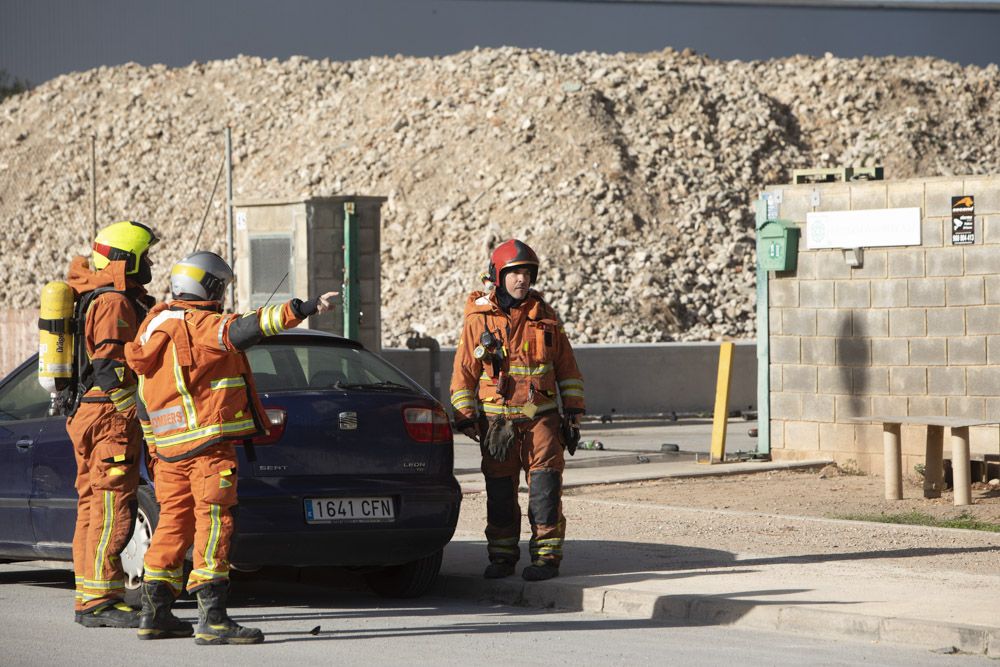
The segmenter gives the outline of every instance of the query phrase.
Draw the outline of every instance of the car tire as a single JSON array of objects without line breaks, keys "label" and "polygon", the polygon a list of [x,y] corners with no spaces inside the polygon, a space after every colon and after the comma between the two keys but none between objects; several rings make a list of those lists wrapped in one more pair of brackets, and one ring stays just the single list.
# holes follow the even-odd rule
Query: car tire
[{"label": "car tire", "polygon": [[411,562],[396,566],[388,567],[366,574],[365,579],[369,587],[380,596],[390,598],[415,598],[426,594],[436,580],[442,565],[443,549],[430,555]]},{"label": "car tire", "polygon": [[122,565],[125,572],[126,583],[125,602],[134,607],[141,607],[141,597],[144,556],[149,547],[153,533],[159,521],[160,510],[151,487],[145,485],[138,487],[137,496],[138,506],[131,539],[121,554]]}]

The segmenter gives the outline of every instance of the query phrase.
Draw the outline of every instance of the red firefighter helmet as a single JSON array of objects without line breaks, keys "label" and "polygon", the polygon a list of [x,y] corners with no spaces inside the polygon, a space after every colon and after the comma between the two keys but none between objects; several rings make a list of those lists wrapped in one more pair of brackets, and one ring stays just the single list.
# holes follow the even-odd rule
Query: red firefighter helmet
[{"label": "red firefighter helmet", "polygon": [[532,285],[536,284],[539,267],[539,260],[536,254],[528,245],[517,239],[511,239],[499,245],[493,252],[490,259],[488,274],[490,281],[497,285],[501,274],[506,269],[521,266],[528,266],[531,270],[531,279]]}]

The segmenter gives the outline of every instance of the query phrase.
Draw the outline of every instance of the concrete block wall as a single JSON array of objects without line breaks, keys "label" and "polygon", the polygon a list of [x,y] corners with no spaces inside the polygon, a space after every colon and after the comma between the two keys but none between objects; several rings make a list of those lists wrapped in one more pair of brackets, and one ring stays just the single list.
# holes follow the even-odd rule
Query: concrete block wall
[{"label": "concrete block wall", "polygon": [[38,323],[39,311],[35,309],[4,309],[0,310],[0,372],[0,378],[15,369],[30,356],[38,351]]},{"label": "concrete block wall", "polygon": [[[797,271],[769,275],[770,354],[772,454],[775,459],[801,459],[825,456],[844,462],[852,460],[865,471],[883,471],[881,426],[848,423],[847,418],[885,414],[902,415],[935,414],[1000,420],[1000,241],[1000,177],[969,177],[768,187],[767,191],[781,198],[777,215],[802,227]],[[849,268],[841,250],[811,250],[805,247],[805,220],[807,211],[882,209],[920,206],[922,213],[922,242],[921,246],[865,249],[863,267]],[[975,195],[975,245],[953,246],[951,242],[951,197]],[[903,427],[904,471],[923,461],[924,427]],[[972,428],[972,452],[1000,454],[1000,427]]]}]

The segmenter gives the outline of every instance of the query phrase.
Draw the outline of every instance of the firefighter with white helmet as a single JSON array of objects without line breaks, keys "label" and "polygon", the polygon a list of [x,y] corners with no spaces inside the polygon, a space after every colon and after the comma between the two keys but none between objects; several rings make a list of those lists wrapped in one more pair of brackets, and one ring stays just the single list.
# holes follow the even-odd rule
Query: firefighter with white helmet
[{"label": "firefighter with white helmet", "polygon": [[[153,307],[125,352],[139,378],[139,415],[149,449],[155,457],[154,482],[160,509],[159,522],[144,560],[143,606],[138,631],[139,639],[194,636],[197,644],[256,644],[265,638],[259,629],[242,627],[229,617],[226,609],[229,586],[229,548],[234,526],[230,509],[237,503],[237,457],[234,445],[267,433],[269,422],[258,396],[245,350],[267,336],[275,335],[302,322],[305,318],[330,310],[334,291],[304,302],[298,299],[240,314],[222,314],[222,298],[234,275],[224,259],[212,252],[196,252],[171,267],[171,302]],[[185,581],[188,592],[197,595],[199,615],[198,628],[172,615],[172,604],[184,587],[183,569],[186,552],[193,547],[193,568]]]}]

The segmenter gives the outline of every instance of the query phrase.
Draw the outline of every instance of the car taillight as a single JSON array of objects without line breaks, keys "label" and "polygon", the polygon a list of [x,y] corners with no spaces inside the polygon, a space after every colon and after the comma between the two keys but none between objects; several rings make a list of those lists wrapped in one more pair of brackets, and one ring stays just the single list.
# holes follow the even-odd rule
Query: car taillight
[{"label": "car taillight", "polygon": [[408,434],[413,441],[428,443],[452,443],[452,433],[448,416],[440,406],[432,407],[407,407],[403,409],[403,420]]},{"label": "car taillight", "polygon": [[278,408],[267,408],[265,417],[266,427],[268,432],[264,435],[258,436],[252,439],[253,445],[265,445],[272,444],[280,440],[285,430],[287,414],[285,409]]}]

